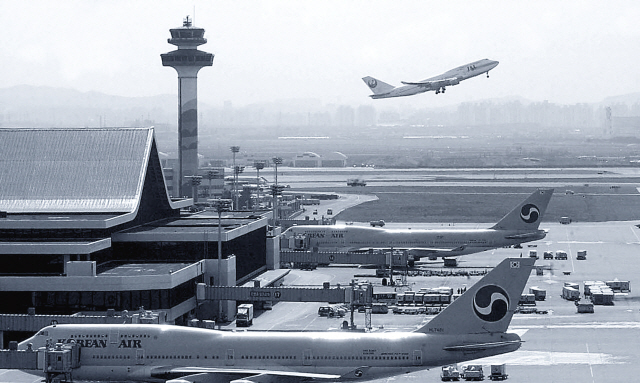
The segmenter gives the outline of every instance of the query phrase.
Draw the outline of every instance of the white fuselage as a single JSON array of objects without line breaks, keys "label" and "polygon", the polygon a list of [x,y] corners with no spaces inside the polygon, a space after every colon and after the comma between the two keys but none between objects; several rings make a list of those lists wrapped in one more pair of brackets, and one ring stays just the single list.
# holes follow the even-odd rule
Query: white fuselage
[{"label": "white fuselage", "polygon": [[[55,343],[81,343],[80,368],[73,371],[73,379],[88,380],[108,380],[162,381],[180,374],[169,371],[175,368],[220,368],[240,370],[234,377],[254,375],[256,370],[301,372],[306,373],[343,375],[361,372],[361,380],[374,379],[511,351],[518,348],[520,344],[469,353],[459,351],[444,351],[444,347],[461,342],[487,343],[498,340],[496,334],[456,335],[437,335],[414,332],[357,333],[349,332],[239,332],[223,331],[167,325],[59,325],[46,327],[36,335],[20,343],[19,349],[26,349],[29,342],[35,350],[44,346],[47,339]],[[520,341],[516,334],[506,334],[510,340]]]},{"label": "white fuselage", "polygon": [[455,79],[459,82],[488,72],[499,64],[499,62],[487,59],[482,59],[450,70],[440,75],[429,78],[421,81],[425,82],[428,81],[435,82],[435,86],[423,85],[408,85],[397,87],[387,93],[370,96],[374,99],[384,98],[408,96],[439,89],[447,86],[449,84],[437,84],[438,80]]},{"label": "white fuselage", "polygon": [[440,256],[456,256],[474,253],[496,248],[542,239],[547,233],[543,230],[531,230],[527,231],[519,230],[471,229],[422,229],[418,230],[404,229],[391,229],[357,226],[344,226],[340,225],[316,226],[310,225],[308,226],[295,226],[287,230],[284,236],[305,236],[309,248],[317,248],[326,251],[354,251],[371,249],[413,249],[417,250],[426,249],[441,249]]}]

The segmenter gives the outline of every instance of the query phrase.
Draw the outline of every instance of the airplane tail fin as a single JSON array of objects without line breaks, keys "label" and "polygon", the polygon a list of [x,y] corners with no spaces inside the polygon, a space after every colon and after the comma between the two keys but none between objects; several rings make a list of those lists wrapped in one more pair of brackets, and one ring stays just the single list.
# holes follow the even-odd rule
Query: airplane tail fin
[{"label": "airplane tail fin", "polygon": [[490,229],[496,230],[537,230],[553,193],[554,189],[538,189],[506,215]]},{"label": "airplane tail fin", "polygon": [[457,335],[462,334],[495,333],[506,332],[524,288],[531,273],[535,259],[528,257],[523,258],[506,258],[491,271],[448,306],[428,323],[416,331],[431,334]]},{"label": "airplane tail fin", "polygon": [[384,94],[389,92],[396,88],[391,85],[381,81],[369,76],[363,78],[362,79],[367,85],[375,95]]}]

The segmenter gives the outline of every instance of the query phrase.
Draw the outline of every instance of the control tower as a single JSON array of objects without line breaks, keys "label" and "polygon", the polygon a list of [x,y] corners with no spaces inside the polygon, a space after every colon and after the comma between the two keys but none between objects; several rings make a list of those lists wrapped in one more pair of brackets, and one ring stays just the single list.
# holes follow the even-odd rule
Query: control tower
[{"label": "control tower", "polygon": [[197,73],[203,66],[212,66],[214,55],[197,49],[199,45],[205,44],[207,40],[203,37],[205,31],[201,28],[193,27],[188,15],[183,22],[183,27],[170,29],[171,37],[168,42],[178,47],[178,49],[161,55],[163,66],[171,66],[178,72],[178,84],[179,100],[178,123],[179,167],[177,174],[179,186],[176,197],[194,197],[192,182],[191,176],[197,176],[198,168],[198,137],[197,106]]}]

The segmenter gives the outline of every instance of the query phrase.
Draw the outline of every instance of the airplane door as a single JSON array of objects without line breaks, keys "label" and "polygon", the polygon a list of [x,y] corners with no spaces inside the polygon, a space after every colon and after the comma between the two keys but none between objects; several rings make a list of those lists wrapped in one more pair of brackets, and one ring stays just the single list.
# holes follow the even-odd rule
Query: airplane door
[{"label": "airplane door", "polygon": [[312,363],[312,353],[311,349],[305,349],[303,352],[303,365],[308,366],[310,366]]},{"label": "airplane door", "polygon": [[136,349],[136,363],[137,365],[141,365],[145,364],[145,356],[144,349]]},{"label": "airplane door", "polygon": [[234,353],[234,349],[227,349],[226,356],[225,364],[229,366],[233,366],[235,364]]},{"label": "airplane door", "polygon": [[422,351],[420,350],[414,350],[413,357],[413,364],[416,365],[422,365]]},{"label": "airplane door", "polygon": [[109,343],[112,344],[118,344],[119,342],[119,330],[117,329],[111,329],[109,333]]}]

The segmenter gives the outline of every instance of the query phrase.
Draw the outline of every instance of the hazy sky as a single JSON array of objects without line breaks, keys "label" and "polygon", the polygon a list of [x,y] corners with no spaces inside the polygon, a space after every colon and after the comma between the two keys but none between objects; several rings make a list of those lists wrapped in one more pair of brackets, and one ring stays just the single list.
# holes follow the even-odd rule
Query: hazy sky
[{"label": "hazy sky", "polygon": [[[447,105],[465,101],[518,95],[536,101],[547,100],[560,103],[597,102],[606,97],[640,91],[640,4],[637,0],[605,2],[601,0],[557,1],[404,1],[400,0],[358,1],[340,0],[224,1],[136,1],[0,0],[0,29],[2,36],[0,88],[23,84],[62,87],[126,96],[141,96],[177,93],[177,75],[173,69],[161,65],[160,54],[174,50],[174,46],[167,43],[170,28],[182,26],[183,16],[195,14],[194,25],[205,29],[208,43],[199,48],[215,54],[213,67],[203,68],[199,74],[199,95],[202,100],[215,106],[229,99],[235,106],[295,98],[316,98],[325,103],[365,104],[422,107]],[[369,75],[394,85],[400,85],[400,81],[418,81],[481,58],[497,59],[501,64],[490,73],[490,78],[479,76],[448,89],[444,95],[431,92],[415,96],[382,100],[369,100],[370,91],[360,78]]]}]

